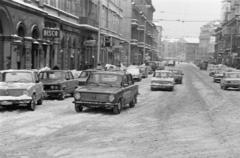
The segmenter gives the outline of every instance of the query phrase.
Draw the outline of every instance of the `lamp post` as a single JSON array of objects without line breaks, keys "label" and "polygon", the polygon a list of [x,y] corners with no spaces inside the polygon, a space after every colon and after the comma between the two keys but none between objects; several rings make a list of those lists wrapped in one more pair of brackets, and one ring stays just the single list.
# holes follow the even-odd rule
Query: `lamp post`
[{"label": "lamp post", "polygon": [[98,36],[97,51],[97,63],[100,63],[100,58],[101,44],[101,40],[100,42],[101,38],[101,8],[102,8],[101,4],[101,0],[98,0]]}]

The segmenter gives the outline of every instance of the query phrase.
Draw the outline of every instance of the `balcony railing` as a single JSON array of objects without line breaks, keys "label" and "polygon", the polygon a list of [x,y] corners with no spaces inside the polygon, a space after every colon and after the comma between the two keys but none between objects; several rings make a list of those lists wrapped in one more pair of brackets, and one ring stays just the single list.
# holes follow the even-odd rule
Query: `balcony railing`
[{"label": "balcony railing", "polygon": [[138,26],[138,20],[136,19],[132,19],[131,22],[132,25],[134,26]]},{"label": "balcony railing", "polygon": [[130,43],[132,44],[130,45],[137,45],[138,44],[138,40],[136,39],[131,39]]},{"label": "balcony railing", "polygon": [[82,24],[86,24],[96,27],[98,26],[98,21],[94,19],[91,19],[87,17],[79,17],[79,23]]},{"label": "balcony railing", "polygon": [[145,43],[143,42],[138,42],[138,47],[144,48],[145,47]]},{"label": "balcony railing", "polygon": [[143,25],[139,25],[137,29],[140,31],[144,31],[145,30],[145,26]]}]

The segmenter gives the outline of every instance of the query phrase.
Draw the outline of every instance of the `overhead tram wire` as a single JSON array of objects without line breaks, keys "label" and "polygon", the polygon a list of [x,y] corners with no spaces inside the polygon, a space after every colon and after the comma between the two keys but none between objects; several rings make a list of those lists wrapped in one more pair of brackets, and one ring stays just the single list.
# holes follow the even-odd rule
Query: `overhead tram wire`
[{"label": "overhead tram wire", "polygon": [[161,21],[168,22],[174,22],[189,23],[200,23],[207,22],[211,22],[211,20],[206,21],[208,20],[188,20],[174,19],[176,20],[172,19],[154,19],[153,22],[157,22]]}]

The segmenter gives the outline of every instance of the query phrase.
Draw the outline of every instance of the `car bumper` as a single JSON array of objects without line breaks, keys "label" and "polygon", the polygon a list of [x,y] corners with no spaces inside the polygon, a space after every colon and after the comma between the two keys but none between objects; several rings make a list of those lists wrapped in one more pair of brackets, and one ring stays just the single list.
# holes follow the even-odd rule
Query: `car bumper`
[{"label": "car bumper", "polygon": [[214,82],[219,82],[217,83],[221,82],[221,79],[223,78],[214,78]]},{"label": "car bumper", "polygon": [[224,84],[225,87],[232,88],[240,88],[240,84]]},{"label": "car bumper", "polygon": [[173,86],[175,85],[165,84],[153,84],[152,83],[151,88],[158,89],[167,89],[175,87]]},{"label": "car bumper", "polygon": [[5,96],[1,96],[0,99],[0,105],[3,106],[17,105],[22,106],[20,105],[25,105],[31,102],[32,98],[28,96],[20,97],[15,97]]},{"label": "car bumper", "polygon": [[95,102],[80,101],[73,101],[74,104],[80,104],[82,106],[90,108],[104,108],[111,109],[116,105],[118,104],[116,103],[109,103]]},{"label": "car bumper", "polygon": [[45,94],[46,96],[50,96],[63,95],[61,94],[65,91],[61,90],[50,90],[46,91],[45,89]]}]

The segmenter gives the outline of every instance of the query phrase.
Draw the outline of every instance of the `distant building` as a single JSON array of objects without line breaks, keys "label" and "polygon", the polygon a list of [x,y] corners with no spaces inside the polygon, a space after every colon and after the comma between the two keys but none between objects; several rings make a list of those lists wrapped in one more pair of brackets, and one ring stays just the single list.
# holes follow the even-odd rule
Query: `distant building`
[{"label": "distant building", "polygon": [[199,44],[199,40],[196,38],[184,38],[185,44],[184,48],[185,56],[185,60],[188,62],[193,62],[197,59],[196,57],[198,56]]},{"label": "distant building", "polygon": [[218,21],[213,21],[206,24],[201,27],[201,30],[199,38],[199,51],[197,56],[195,57],[200,60],[207,61],[213,60],[214,56],[215,48],[214,50],[215,44],[215,30],[220,24],[220,22]]}]

